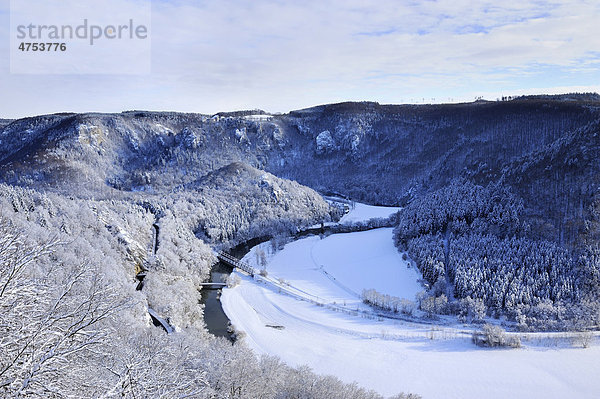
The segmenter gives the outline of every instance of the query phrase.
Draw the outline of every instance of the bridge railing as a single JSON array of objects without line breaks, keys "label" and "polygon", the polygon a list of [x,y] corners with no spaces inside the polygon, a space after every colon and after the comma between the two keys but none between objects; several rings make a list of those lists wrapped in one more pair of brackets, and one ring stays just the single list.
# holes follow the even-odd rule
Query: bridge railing
[{"label": "bridge railing", "polygon": [[254,277],[255,272],[254,268],[231,255],[220,250],[217,255],[219,259],[230,265],[230,266],[238,268]]}]

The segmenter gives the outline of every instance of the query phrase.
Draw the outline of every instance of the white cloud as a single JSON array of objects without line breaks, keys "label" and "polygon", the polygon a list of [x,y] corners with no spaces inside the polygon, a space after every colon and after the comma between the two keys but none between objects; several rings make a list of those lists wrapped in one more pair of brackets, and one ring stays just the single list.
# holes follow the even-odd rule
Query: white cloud
[{"label": "white cloud", "polygon": [[[36,88],[40,96],[36,111],[70,109],[120,110],[126,108],[171,109],[186,111],[213,112],[217,110],[260,107],[275,111],[282,111],[315,104],[349,99],[394,102],[436,97],[436,101],[463,98],[477,92],[508,94],[540,88],[585,89],[599,81],[600,31],[597,22],[600,15],[600,5],[594,1],[437,1],[400,2],[396,0],[366,1],[355,0],[293,1],[230,1],[154,0],[153,5],[153,74],[146,77],[35,77],[27,78],[8,75],[2,63],[0,89],[13,97],[1,105],[7,114],[28,114],[32,103],[25,103],[18,87]],[[52,95],[58,86],[65,86],[64,97]],[[96,92],[94,100],[81,98],[89,89]]]}]

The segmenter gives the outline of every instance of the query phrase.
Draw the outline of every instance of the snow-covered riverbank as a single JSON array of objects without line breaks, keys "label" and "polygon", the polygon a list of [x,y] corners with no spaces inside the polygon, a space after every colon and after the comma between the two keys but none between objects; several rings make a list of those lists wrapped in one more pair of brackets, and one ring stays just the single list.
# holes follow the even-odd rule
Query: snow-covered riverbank
[{"label": "snow-covered riverbank", "polygon": [[[258,353],[277,355],[291,365],[308,365],[319,373],[335,375],[347,382],[357,381],[361,385],[387,395],[402,391],[419,393],[425,398],[595,398],[600,386],[595,364],[600,355],[600,348],[596,345],[586,349],[573,348],[549,339],[524,341],[524,348],[516,350],[486,350],[475,347],[470,341],[470,333],[460,326],[435,328],[430,325],[368,317],[361,313],[353,315],[339,309],[365,309],[358,296],[363,289],[374,288],[383,293],[410,299],[421,289],[418,270],[409,268],[392,243],[392,229],[378,229],[364,232],[332,235],[326,238],[309,237],[288,244],[282,251],[271,254],[268,242],[254,249],[244,259],[256,265],[259,261],[255,253],[260,249],[267,254],[268,279],[289,288],[280,289],[276,285],[242,276],[242,283],[232,289],[224,289],[221,299],[224,310],[237,329],[246,332],[245,342]],[[316,306],[314,302],[324,303],[332,306]]]}]

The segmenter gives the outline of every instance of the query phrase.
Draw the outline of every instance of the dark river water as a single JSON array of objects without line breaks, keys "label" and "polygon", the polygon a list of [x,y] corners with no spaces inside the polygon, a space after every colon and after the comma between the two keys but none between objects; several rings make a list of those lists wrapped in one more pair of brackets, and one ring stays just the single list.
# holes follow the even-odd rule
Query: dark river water
[{"label": "dark river water", "polygon": [[[201,303],[205,305],[204,310],[204,318],[208,331],[212,334],[219,337],[225,337],[232,340],[231,334],[228,330],[229,324],[229,320],[222,309],[219,297],[221,293],[221,290],[209,289],[203,289],[201,292]],[[218,262],[211,270],[211,282],[223,282],[232,271],[232,268],[222,262]]]},{"label": "dark river water", "polygon": [[[212,334],[219,337],[224,337],[232,341],[234,341],[229,330],[229,320],[223,310],[219,298],[222,290],[204,289],[201,292],[201,303],[205,305],[204,310],[204,320],[208,330]],[[227,252],[237,258],[240,259],[248,253],[251,248],[263,242],[268,241],[271,237],[261,237],[250,240],[235,247]],[[219,262],[212,267],[210,281],[215,283],[224,282],[232,271],[232,268],[223,262]]]}]

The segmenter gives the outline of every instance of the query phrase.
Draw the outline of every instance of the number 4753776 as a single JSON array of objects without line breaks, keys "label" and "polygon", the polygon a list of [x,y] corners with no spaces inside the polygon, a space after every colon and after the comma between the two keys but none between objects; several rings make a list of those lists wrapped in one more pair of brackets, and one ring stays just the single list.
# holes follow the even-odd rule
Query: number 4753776
[{"label": "number 4753776", "polygon": [[27,43],[23,42],[19,45],[18,49],[22,51],[44,52],[45,51],[49,52],[52,51],[66,51],[66,43]]}]

